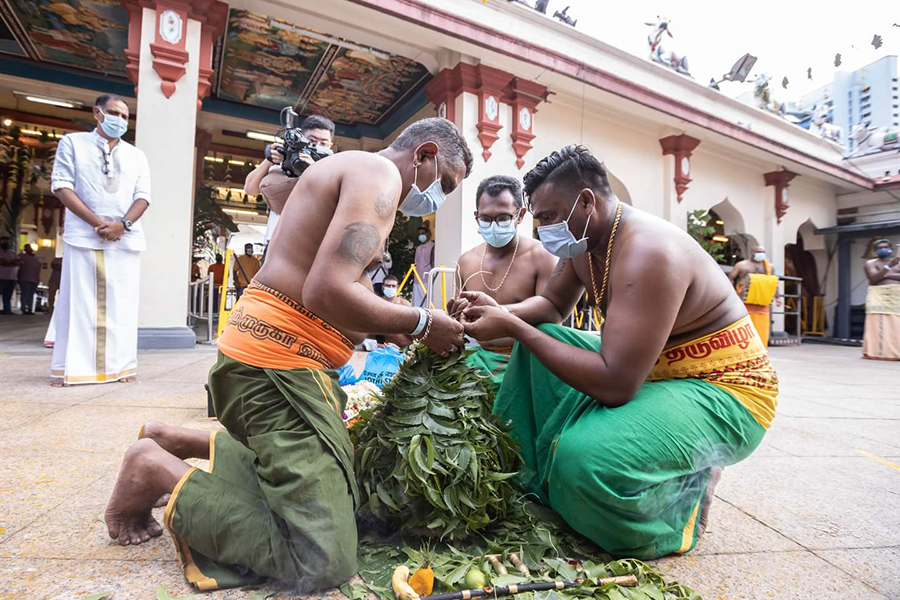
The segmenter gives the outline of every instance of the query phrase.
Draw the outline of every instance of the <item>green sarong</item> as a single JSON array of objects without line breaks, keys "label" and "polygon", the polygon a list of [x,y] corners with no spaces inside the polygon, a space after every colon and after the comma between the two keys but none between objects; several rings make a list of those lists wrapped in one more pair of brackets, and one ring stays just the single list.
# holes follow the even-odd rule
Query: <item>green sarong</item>
[{"label": "green sarong", "polygon": [[335,371],[300,368],[292,370],[261,369],[240,363],[220,353],[209,375],[209,385],[218,418],[228,431],[211,435],[210,472],[191,469],[174,489],[164,519],[177,548],[186,577],[199,591],[253,584],[270,577],[293,583],[304,592],[342,585],[356,573],[357,532],[355,519],[358,491],[353,470],[352,446],[340,415],[347,404]]},{"label": "green sarong", "polygon": [[498,389],[501,384],[511,355],[496,352],[482,347],[475,347],[473,352],[466,360],[468,366],[474,368],[479,369],[484,375],[488,376],[491,381]]},{"label": "green sarong", "polygon": [[[613,555],[650,559],[694,548],[698,535],[699,511],[710,476],[710,467],[731,465],[747,457],[757,447],[766,431],[733,395],[701,379],[682,379],[645,383],[632,400],[620,408],[606,408],[553,376],[524,345],[516,344],[495,403],[494,413],[513,424],[513,435],[522,446],[523,467],[515,482],[558,512],[569,525]],[[556,325],[542,325],[539,330],[569,344],[600,352],[600,337]]]}]

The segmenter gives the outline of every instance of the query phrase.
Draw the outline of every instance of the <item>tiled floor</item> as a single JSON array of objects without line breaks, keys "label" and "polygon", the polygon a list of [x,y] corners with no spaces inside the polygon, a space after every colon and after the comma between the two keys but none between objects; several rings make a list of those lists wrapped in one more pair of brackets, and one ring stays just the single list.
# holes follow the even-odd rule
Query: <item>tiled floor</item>
[{"label": "tiled floor", "polygon": [[[867,599],[900,598],[900,375],[900,364],[864,361],[856,348],[804,346],[797,348],[775,348],[771,353],[783,384],[777,421],[757,452],[745,462],[726,470],[719,486],[708,532],[692,554],[656,562],[663,571],[698,590],[706,599]],[[174,596],[190,593],[166,537],[135,548],[112,545],[101,518],[121,457],[144,421],[154,419],[205,429],[216,426],[205,418],[206,401],[203,383],[216,354],[204,345],[190,351],[140,353],[138,383],[57,389],[48,386],[50,352],[39,345],[46,319],[0,316],[0,598],[76,598],[115,589],[115,598],[153,598],[160,585]],[[210,593],[209,598],[244,598],[248,592],[233,591]]]}]

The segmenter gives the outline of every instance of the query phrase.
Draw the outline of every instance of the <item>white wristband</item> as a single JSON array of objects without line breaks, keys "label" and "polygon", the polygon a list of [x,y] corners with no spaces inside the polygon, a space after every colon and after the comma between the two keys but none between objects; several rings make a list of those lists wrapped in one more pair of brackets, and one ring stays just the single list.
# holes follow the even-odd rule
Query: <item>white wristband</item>
[{"label": "white wristband", "polygon": [[412,336],[416,336],[422,333],[427,323],[428,318],[428,314],[425,309],[420,307],[415,307],[419,312],[419,319],[418,323],[416,327],[410,334]]}]

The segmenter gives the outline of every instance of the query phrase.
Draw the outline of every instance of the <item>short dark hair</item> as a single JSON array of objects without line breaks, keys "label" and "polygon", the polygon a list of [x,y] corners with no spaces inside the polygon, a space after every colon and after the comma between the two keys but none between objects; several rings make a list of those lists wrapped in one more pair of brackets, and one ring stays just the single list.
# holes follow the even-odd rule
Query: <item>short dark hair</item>
[{"label": "short dark hair", "polygon": [[555,151],[543,159],[530,171],[524,176],[524,191],[530,202],[530,198],[537,188],[546,182],[555,183],[564,181],[576,186],[589,187],[606,196],[612,193],[605,166],[598,160],[585,145],[572,145],[563,147],[559,152]]},{"label": "short dark hair", "polygon": [[222,255],[217,253],[215,256],[216,263],[221,261],[224,260]]},{"label": "short dark hair", "polygon": [[97,97],[95,101],[95,106],[102,108],[106,106],[110,101],[120,101],[124,103],[126,102],[121,96],[114,94],[104,94]]},{"label": "short dark hair", "polygon": [[252,248],[255,245],[252,243],[248,243],[250,242],[244,244],[245,249],[248,246]]},{"label": "short dark hair", "polygon": [[435,141],[439,148],[439,159],[455,168],[465,166],[465,178],[470,175],[473,164],[472,154],[464,137],[456,125],[449,120],[437,117],[418,120],[408,126],[394,141],[390,147],[399,150],[408,150],[428,141]]},{"label": "short dark hair", "polygon": [[383,282],[392,281],[393,281],[399,284],[399,281],[398,277],[392,274],[388,274],[384,279]]},{"label": "short dark hair", "polygon": [[491,197],[496,197],[505,191],[509,191],[513,195],[515,207],[519,209],[523,207],[522,187],[518,179],[505,175],[493,175],[482,180],[479,185],[476,192],[476,211],[479,207],[480,199],[485,192]]},{"label": "short dark hair", "polygon": [[333,136],[335,132],[335,124],[329,119],[321,115],[311,115],[306,117],[301,124],[300,128],[303,132],[314,129],[327,129]]}]

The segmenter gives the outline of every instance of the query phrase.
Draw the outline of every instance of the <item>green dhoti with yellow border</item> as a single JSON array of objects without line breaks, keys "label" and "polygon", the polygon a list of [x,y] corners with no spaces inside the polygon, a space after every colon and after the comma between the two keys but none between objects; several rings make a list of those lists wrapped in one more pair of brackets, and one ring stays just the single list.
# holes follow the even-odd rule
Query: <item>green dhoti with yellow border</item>
[{"label": "green dhoti with yellow border", "polygon": [[[299,591],[307,592],[341,585],[356,573],[357,532],[355,519],[358,491],[353,470],[352,446],[341,417],[347,401],[331,363],[351,354],[340,335],[303,308],[254,282],[239,302],[220,341],[220,354],[209,375],[209,386],[218,419],[228,431],[211,433],[209,471],[191,468],[173,490],[163,520],[172,537],[187,578],[198,591],[253,584],[270,577],[293,583]],[[252,365],[250,361],[273,366]]]},{"label": "green dhoti with yellow border", "polygon": [[[613,555],[649,559],[693,549],[699,534],[699,511],[713,467],[731,465],[747,457],[759,444],[774,415],[778,381],[761,340],[747,317],[725,329],[664,352],[644,385],[630,402],[618,408],[607,408],[556,378],[522,344],[516,344],[494,406],[494,413],[513,424],[513,435],[522,446],[523,467],[516,481],[525,490],[553,508],[575,529]],[[541,325],[541,331],[568,344],[600,352],[601,338],[558,325]]]}]

